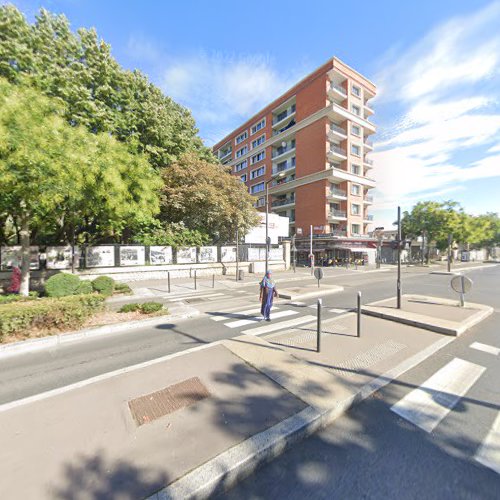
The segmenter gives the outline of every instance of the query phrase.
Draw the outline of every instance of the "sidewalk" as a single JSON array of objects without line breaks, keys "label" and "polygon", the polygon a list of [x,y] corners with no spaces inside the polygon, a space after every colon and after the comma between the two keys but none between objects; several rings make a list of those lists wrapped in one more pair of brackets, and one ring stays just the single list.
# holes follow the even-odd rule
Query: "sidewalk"
[{"label": "sidewalk", "polygon": [[321,352],[317,354],[315,323],[264,337],[244,335],[124,369],[28,399],[0,406],[0,423],[3,445],[0,449],[0,498],[75,498],[84,492],[87,496],[134,498],[152,495],[154,499],[205,497],[236,480],[263,460],[271,459],[292,443],[331,422],[350,407],[452,341],[452,337],[378,318],[363,315],[361,337],[356,337],[356,315],[349,313],[324,323],[321,339]]}]

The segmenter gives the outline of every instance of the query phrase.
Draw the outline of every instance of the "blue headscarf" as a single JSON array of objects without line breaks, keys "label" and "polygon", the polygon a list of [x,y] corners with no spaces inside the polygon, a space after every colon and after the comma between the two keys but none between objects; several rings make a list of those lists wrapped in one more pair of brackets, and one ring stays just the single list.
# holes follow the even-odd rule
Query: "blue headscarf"
[{"label": "blue headscarf", "polygon": [[260,284],[261,284],[261,287],[271,289],[275,287],[275,281],[270,277],[267,276],[271,274],[271,271],[268,270],[265,275]]}]

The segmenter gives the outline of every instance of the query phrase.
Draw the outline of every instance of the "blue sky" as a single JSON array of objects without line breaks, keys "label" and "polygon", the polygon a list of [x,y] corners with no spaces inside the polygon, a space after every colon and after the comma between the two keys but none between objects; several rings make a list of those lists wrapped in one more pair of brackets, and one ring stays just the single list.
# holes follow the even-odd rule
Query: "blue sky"
[{"label": "blue sky", "polygon": [[40,7],[66,15],[74,28],[93,26],[112,47],[114,55],[123,66],[142,70],[169,95],[191,109],[206,143],[211,145],[302,77],[335,55],[374,81],[379,88],[373,119],[378,128],[373,155],[375,167],[371,174],[378,182],[373,210],[376,225],[390,226],[398,203],[406,210],[419,200],[457,200],[471,213],[500,210],[500,1],[450,0],[407,2],[389,0],[348,2],[322,1],[253,1],[242,6],[235,2],[191,0],[178,1],[128,0],[19,0],[14,2],[31,20]]}]

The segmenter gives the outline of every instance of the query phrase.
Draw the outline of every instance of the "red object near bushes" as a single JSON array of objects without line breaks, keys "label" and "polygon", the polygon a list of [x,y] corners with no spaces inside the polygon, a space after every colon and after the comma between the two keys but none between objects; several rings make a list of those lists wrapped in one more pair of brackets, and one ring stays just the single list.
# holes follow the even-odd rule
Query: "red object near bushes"
[{"label": "red object near bushes", "polygon": [[8,286],[7,292],[12,293],[19,293],[21,284],[21,272],[19,268],[20,267],[14,267],[12,271],[12,275],[11,275],[9,287]]}]

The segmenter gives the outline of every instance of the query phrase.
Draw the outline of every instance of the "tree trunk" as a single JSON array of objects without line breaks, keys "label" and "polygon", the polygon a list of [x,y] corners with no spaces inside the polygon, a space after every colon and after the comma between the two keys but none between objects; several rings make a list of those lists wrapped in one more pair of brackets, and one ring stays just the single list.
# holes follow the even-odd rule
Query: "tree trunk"
[{"label": "tree trunk", "polygon": [[30,238],[29,219],[29,215],[27,211],[22,211],[20,218],[20,239],[22,259],[21,268],[21,277],[20,294],[26,296],[29,294],[30,273]]}]

